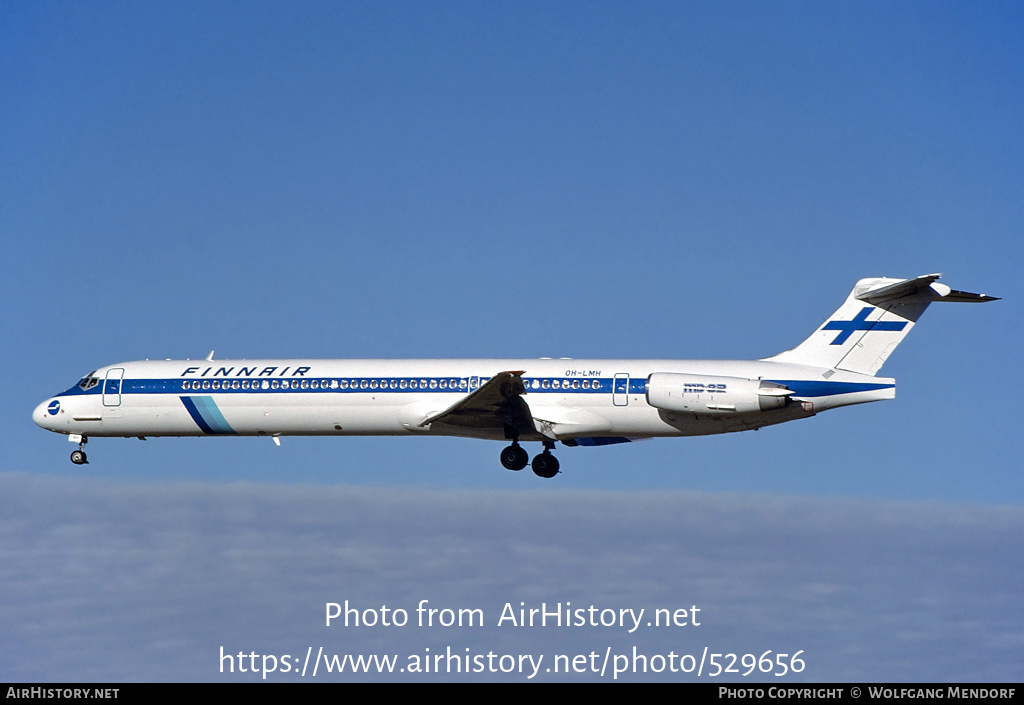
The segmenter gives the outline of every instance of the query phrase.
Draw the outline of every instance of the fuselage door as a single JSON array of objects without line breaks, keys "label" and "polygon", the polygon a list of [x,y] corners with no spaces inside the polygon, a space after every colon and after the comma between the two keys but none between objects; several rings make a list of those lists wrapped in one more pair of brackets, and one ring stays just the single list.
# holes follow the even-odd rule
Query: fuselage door
[{"label": "fuselage door", "polygon": [[618,373],[614,375],[613,384],[613,404],[617,406],[628,406],[629,378],[628,373]]},{"label": "fuselage door", "polygon": [[109,407],[115,407],[120,405],[121,401],[121,392],[122,380],[124,372],[124,368],[113,368],[107,371],[103,389],[103,405]]}]

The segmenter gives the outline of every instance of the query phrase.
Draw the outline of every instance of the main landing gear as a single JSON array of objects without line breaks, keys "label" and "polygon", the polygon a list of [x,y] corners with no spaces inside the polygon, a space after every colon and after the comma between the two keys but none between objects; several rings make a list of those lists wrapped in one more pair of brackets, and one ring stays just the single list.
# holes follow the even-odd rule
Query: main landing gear
[{"label": "main landing gear", "polygon": [[534,457],[532,464],[532,468],[535,474],[543,478],[553,478],[559,471],[559,461],[550,453],[550,449],[546,448],[542,453]]},{"label": "main landing gear", "polygon": [[513,444],[505,448],[502,452],[500,457],[502,465],[509,470],[517,471],[521,470],[528,464],[529,458],[528,454],[518,443],[518,441],[514,441]]},{"label": "main landing gear", "polygon": [[[540,454],[534,457],[532,464],[532,468],[535,474],[543,478],[553,478],[559,471],[559,464],[556,458],[550,452],[555,443],[545,440],[544,444],[545,450]],[[502,451],[500,457],[502,465],[508,470],[519,471],[526,467],[529,461],[528,453],[519,445],[518,441],[513,441],[513,443]]]}]

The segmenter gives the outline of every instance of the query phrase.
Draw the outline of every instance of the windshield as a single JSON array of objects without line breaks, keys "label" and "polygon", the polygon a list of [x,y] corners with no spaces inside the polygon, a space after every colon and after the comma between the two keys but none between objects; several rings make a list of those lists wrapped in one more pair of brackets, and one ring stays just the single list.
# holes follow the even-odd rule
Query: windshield
[{"label": "windshield", "polygon": [[77,386],[84,391],[86,391],[96,386],[100,382],[99,378],[95,376],[96,371],[94,370],[80,380]]}]

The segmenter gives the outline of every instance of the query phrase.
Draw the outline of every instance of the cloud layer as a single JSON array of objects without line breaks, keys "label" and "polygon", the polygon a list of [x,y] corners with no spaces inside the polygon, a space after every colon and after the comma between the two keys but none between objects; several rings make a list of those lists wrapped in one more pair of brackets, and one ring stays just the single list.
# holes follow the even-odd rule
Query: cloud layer
[{"label": "cloud layer", "polygon": [[[1024,659],[1024,619],[1018,609],[1024,572],[1017,555],[1024,536],[1022,508],[676,492],[539,491],[530,493],[243,484],[120,483],[0,474],[0,679],[24,681],[259,679],[219,657],[240,652],[303,658],[322,647],[326,653],[394,654],[407,666],[410,655],[545,655],[544,669],[557,655],[803,653],[806,669],[786,680],[869,681],[1018,680]],[[645,611],[644,624],[632,633],[620,626],[497,626],[504,607]],[[361,610],[406,609],[410,623],[403,627],[325,625],[325,603],[346,603]],[[480,609],[484,626],[418,627],[416,607]],[[700,626],[646,627],[655,608],[699,608]],[[388,678],[526,680],[524,673],[395,673]],[[695,673],[621,674],[620,679],[695,679]],[[542,669],[536,679],[602,678],[593,672],[565,674]],[[270,674],[268,680],[298,680],[296,673]],[[355,678],[320,671],[315,679]]]}]

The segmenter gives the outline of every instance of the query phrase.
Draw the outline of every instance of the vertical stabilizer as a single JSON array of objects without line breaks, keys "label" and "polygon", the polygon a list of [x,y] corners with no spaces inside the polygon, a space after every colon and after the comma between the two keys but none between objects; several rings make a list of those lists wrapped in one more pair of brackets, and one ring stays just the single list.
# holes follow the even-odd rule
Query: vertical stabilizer
[{"label": "vertical stabilizer", "polygon": [[871,375],[875,375],[892,352],[909,332],[928,305],[934,301],[979,302],[997,300],[989,296],[953,290],[937,281],[940,274],[932,274],[906,280],[879,278],[862,279],[858,282],[842,306],[808,338],[796,348],[766,359],[774,361],[815,366]]}]

